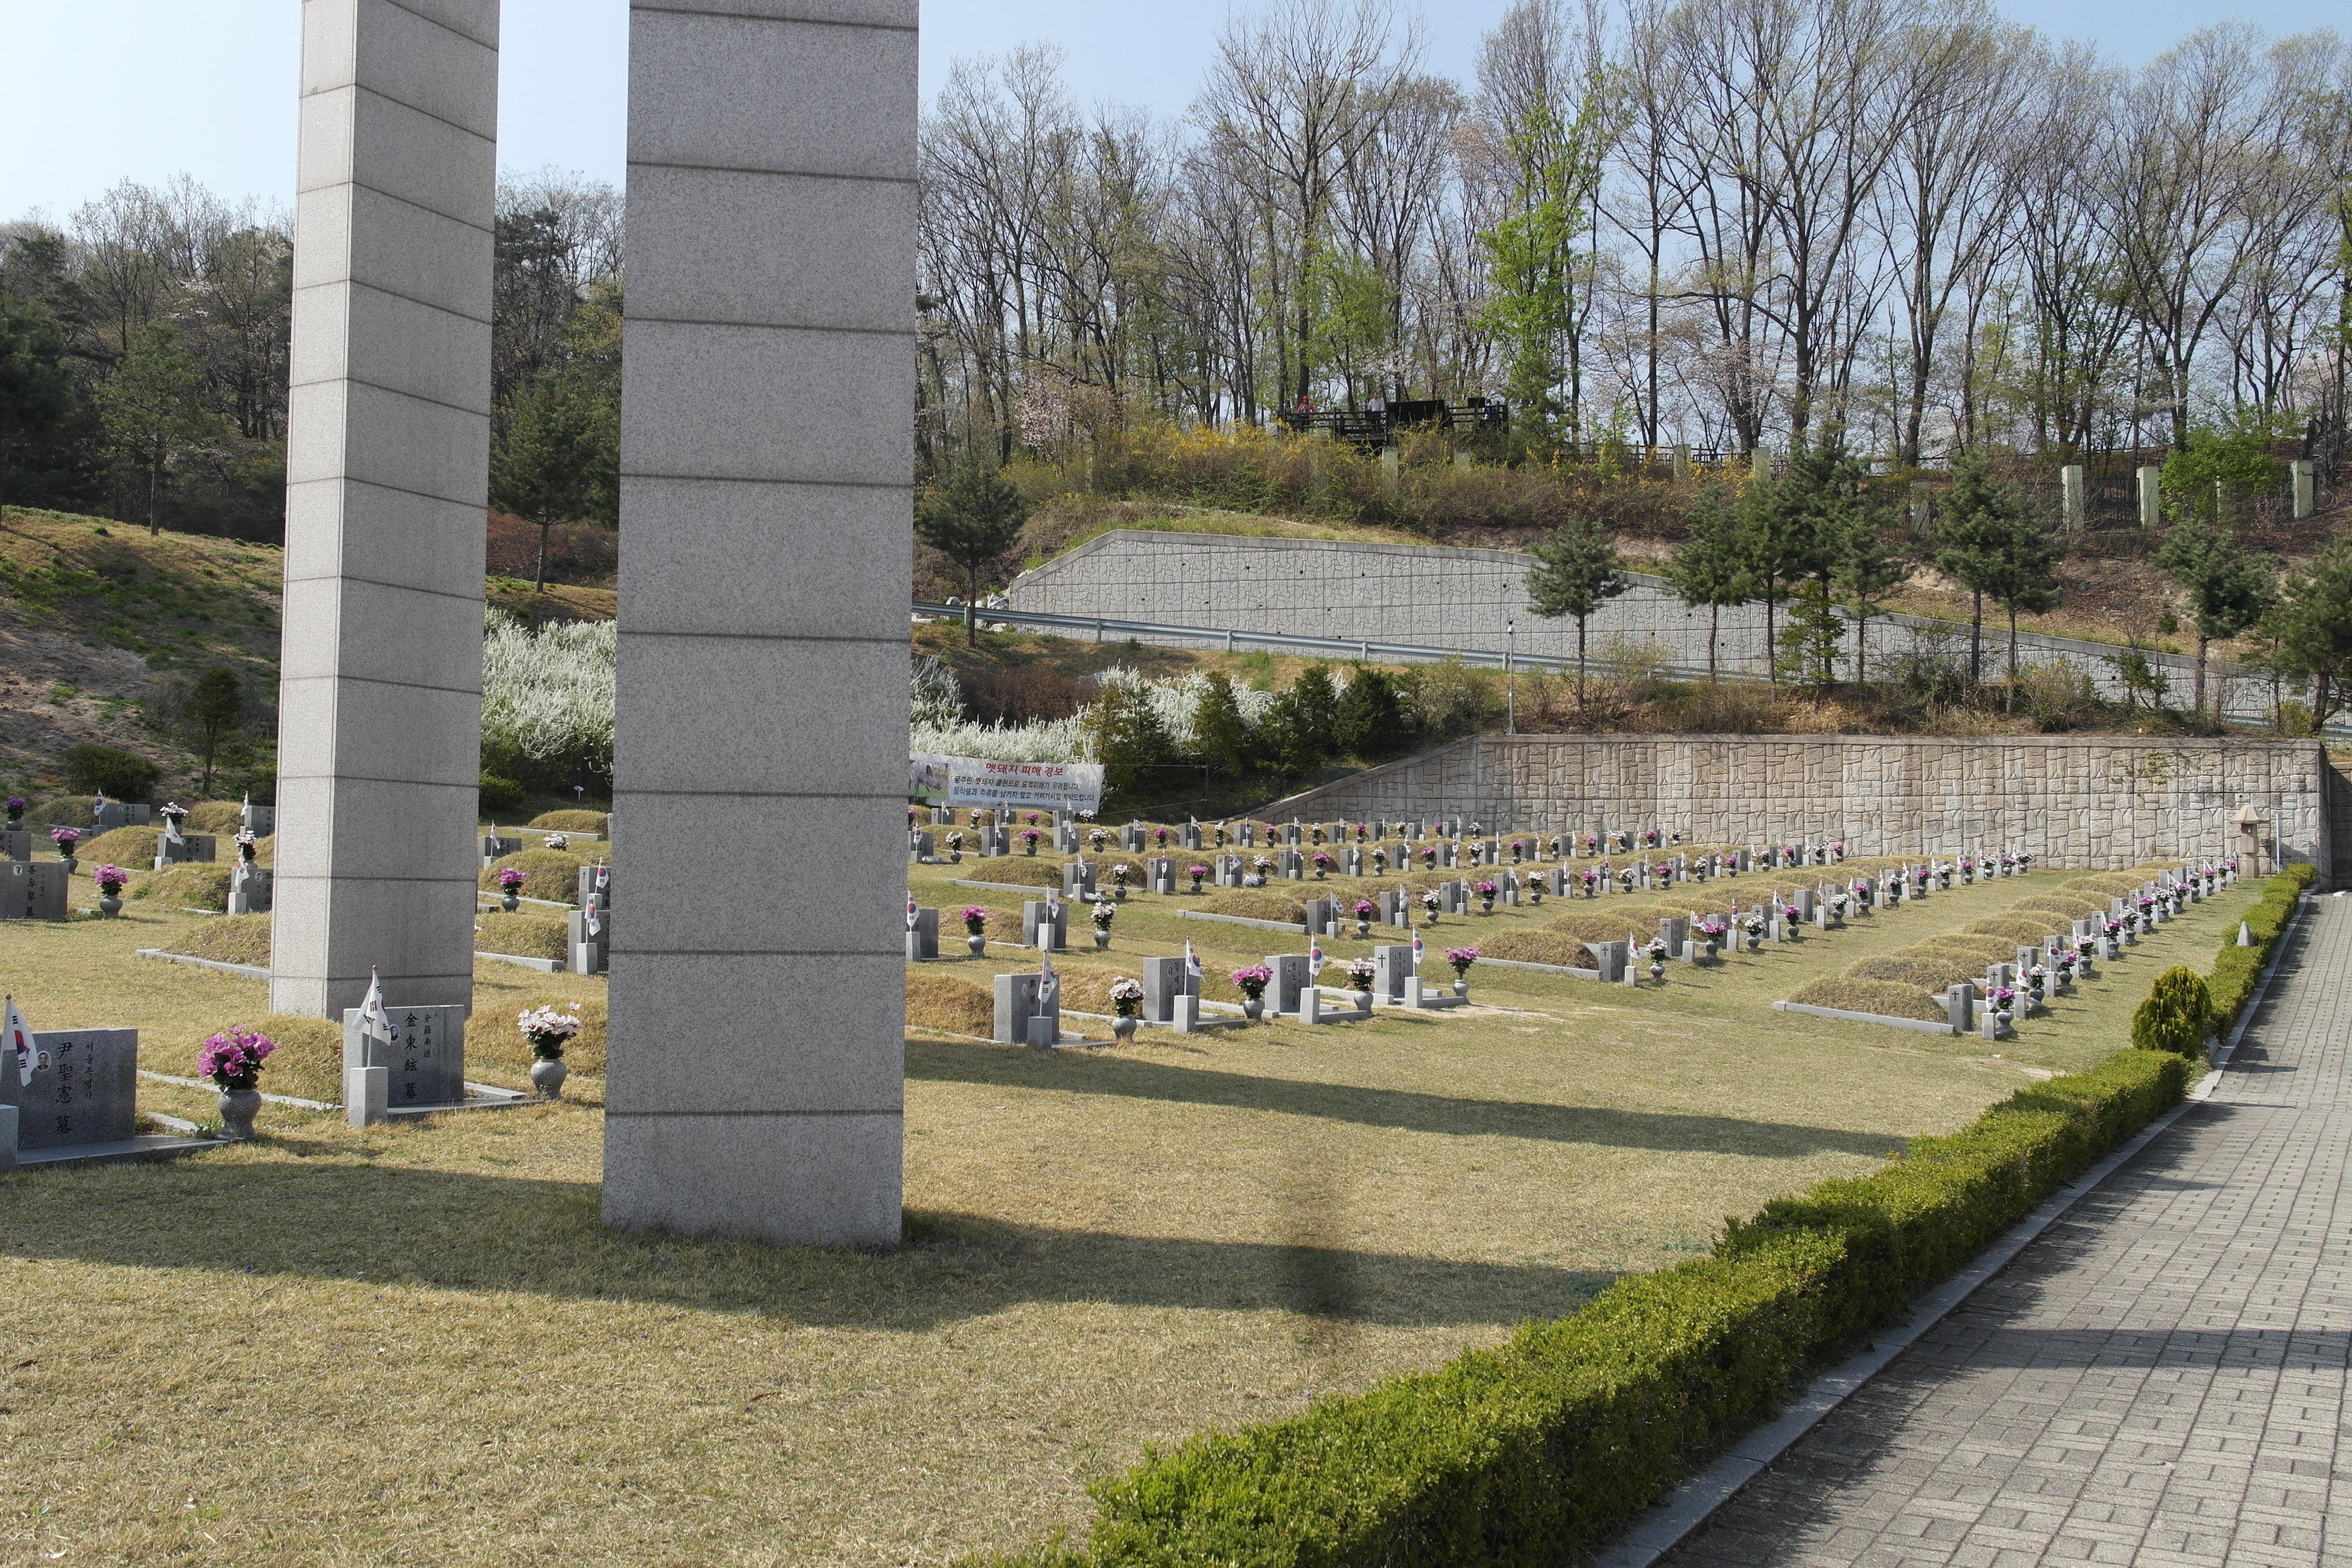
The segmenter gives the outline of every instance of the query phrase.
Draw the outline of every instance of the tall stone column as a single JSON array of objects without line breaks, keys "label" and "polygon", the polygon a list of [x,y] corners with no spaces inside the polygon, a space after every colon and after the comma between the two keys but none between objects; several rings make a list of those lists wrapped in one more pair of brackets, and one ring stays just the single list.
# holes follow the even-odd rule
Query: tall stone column
[{"label": "tall stone column", "polygon": [[361,1000],[373,966],[395,1005],[470,1003],[489,396],[499,0],[304,0],[294,285],[271,1008],[330,1017]]},{"label": "tall stone column", "polygon": [[615,816],[625,910],[612,952],[604,1211],[608,1223],[825,1244],[888,1245],[899,1235],[903,1057],[903,877],[914,353],[917,0],[633,0]]}]

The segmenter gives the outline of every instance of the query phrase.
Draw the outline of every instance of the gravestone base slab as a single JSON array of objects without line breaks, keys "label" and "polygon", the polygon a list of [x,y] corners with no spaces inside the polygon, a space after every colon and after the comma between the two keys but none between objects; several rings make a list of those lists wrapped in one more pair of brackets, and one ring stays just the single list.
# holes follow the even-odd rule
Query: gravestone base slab
[{"label": "gravestone base slab", "polygon": [[16,1151],[12,1163],[17,1167],[79,1163],[107,1163],[173,1157],[226,1146],[222,1141],[210,1138],[167,1135],[140,1135],[130,1139],[61,1145]]}]

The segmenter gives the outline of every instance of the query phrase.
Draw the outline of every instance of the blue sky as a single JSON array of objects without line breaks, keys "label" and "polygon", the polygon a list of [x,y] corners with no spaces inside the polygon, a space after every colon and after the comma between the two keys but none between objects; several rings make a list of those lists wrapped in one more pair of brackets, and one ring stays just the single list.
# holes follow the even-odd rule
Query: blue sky
[{"label": "blue sky", "polygon": [[[298,0],[0,0],[0,102],[9,106],[0,148],[0,220],[40,209],[58,218],[122,177],[157,183],[184,171],[228,197],[290,198]],[[1104,0],[924,0],[923,70],[928,96],[952,58],[1042,39],[1067,49],[1069,79],[1082,101],[1111,98],[1179,114],[1193,92],[1227,7],[1222,4],[1139,5]],[[551,164],[620,180],[626,0],[504,0],[502,163],[519,170]],[[2095,38],[2115,59],[2137,63],[2196,27],[2239,15],[2277,34],[2343,24],[2342,0],[2250,0],[2237,6],[2165,0],[2103,0],[2052,5],[2000,0],[2010,15],[2056,35]],[[1465,79],[1478,35],[1507,8],[1508,0],[1402,0],[1427,18],[1434,68]]]}]

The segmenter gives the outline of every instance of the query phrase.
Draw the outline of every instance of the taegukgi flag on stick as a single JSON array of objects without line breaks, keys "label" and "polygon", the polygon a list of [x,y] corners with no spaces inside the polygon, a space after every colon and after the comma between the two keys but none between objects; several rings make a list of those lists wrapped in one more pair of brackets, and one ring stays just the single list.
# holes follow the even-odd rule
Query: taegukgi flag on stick
[{"label": "taegukgi flag on stick", "polygon": [[1058,977],[1051,965],[1050,952],[1041,953],[1041,973],[1036,994],[1037,1005],[1042,1008],[1050,1008],[1055,1005],[1058,993]]},{"label": "taegukgi flag on stick", "polygon": [[1418,975],[1424,951],[1424,945],[1421,934],[1416,930],[1412,943],[1412,952],[1413,973]]},{"label": "taegukgi flag on stick", "polygon": [[11,995],[5,1000],[5,1028],[6,1047],[14,1053],[20,1087],[29,1086],[35,1070],[35,1059],[31,1040],[31,1031]]},{"label": "taegukgi flag on stick", "polygon": [[1203,975],[1202,968],[1194,952],[1192,942],[1188,939],[1185,945],[1184,968],[1189,993],[1198,996]]},{"label": "taegukgi flag on stick", "polygon": [[395,1034],[382,989],[380,976],[375,969],[371,967],[371,984],[359,1010],[360,1033],[363,1040],[375,1042],[389,1050],[395,1043]]}]

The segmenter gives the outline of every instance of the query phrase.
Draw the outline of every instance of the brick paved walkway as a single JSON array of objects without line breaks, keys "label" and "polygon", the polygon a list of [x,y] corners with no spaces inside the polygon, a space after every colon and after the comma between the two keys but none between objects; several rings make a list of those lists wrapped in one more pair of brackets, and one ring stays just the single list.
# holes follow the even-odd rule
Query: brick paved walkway
[{"label": "brick paved walkway", "polygon": [[2352,1568],[2352,1470],[2339,1479],[2352,1319],[2352,898],[2312,900],[2263,1005],[2211,1100],[2189,1113],[1757,1479],[1667,1560],[1675,1568],[1998,1568],[2048,1563]]}]

